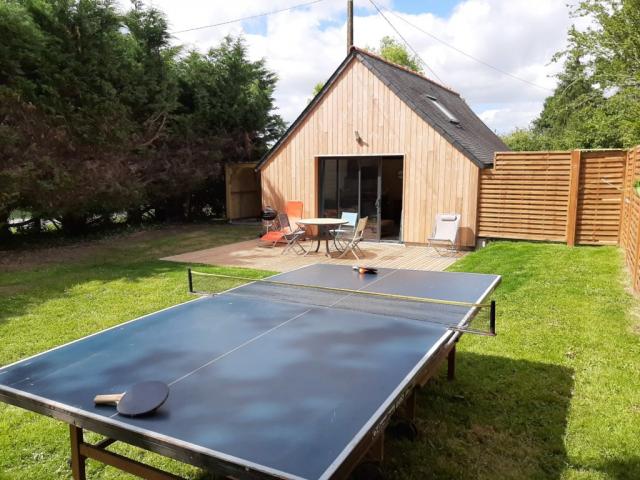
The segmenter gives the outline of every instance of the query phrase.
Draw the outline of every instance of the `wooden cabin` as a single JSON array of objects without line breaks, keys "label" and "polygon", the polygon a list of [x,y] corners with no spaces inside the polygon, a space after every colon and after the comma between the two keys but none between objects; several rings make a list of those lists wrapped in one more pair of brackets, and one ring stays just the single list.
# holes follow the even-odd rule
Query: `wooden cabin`
[{"label": "wooden cabin", "polygon": [[461,213],[462,219],[458,238],[462,247],[472,247],[475,243],[479,170],[492,167],[494,152],[509,150],[496,134],[488,128],[457,93],[423,76],[357,48],[353,49],[303,112],[258,164],[261,179],[262,205],[281,209],[287,200],[304,201],[304,216],[340,216],[343,211],[353,211],[369,218],[366,237],[371,240],[424,244],[432,232],[436,213]]}]

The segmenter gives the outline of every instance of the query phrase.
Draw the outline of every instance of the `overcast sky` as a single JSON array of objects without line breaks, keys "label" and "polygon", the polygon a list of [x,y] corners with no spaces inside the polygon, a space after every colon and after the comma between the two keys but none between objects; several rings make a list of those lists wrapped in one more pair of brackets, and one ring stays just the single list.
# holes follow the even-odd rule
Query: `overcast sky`
[{"label": "overcast sky", "polygon": [[[551,63],[551,55],[565,47],[567,31],[572,22],[566,0],[374,0],[379,6],[392,12],[385,14],[445,85],[459,92],[482,119],[498,133],[505,133],[517,127],[526,127],[540,112],[544,98],[549,95],[555,84],[554,74],[561,66]],[[175,42],[203,51],[217,44],[224,35],[244,35],[252,59],[265,58],[269,68],[278,73],[279,81],[276,93],[276,104],[285,121],[292,122],[306,105],[315,84],[328,78],[346,55],[346,0],[323,0],[318,3],[290,11],[213,28],[175,35]],[[172,32],[290,7],[311,0],[154,0],[149,2],[167,13]],[[355,0],[354,36],[356,47],[377,46],[382,35],[398,36],[367,0]],[[519,81],[473,60],[448,47],[399,19],[396,14],[449,44],[506,72],[529,81],[537,86]],[[435,79],[433,73],[425,69],[426,75]]]}]

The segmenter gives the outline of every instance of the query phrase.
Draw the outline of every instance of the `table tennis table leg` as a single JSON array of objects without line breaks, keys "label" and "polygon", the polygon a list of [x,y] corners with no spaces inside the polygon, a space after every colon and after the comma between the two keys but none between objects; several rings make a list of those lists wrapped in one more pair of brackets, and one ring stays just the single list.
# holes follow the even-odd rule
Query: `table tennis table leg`
[{"label": "table tennis table leg", "polygon": [[85,443],[83,436],[83,429],[74,425],[70,425],[71,449],[71,465],[72,475],[74,480],[86,480],[86,460],[91,459],[101,463],[131,474],[135,476],[149,480],[184,480],[183,477],[178,476],[116,453],[105,450],[117,440],[107,437],[95,444]]},{"label": "table tennis table leg", "polygon": [[456,345],[454,344],[452,348],[448,354],[448,361],[447,378],[450,382],[451,381],[455,379],[456,354]]},{"label": "table tennis table leg", "polygon": [[71,465],[72,475],[74,480],[86,480],[86,458],[81,454],[80,445],[83,444],[83,432],[82,428],[77,427],[74,425],[70,425],[71,453]]},{"label": "table tennis table leg", "polygon": [[416,412],[416,400],[417,396],[416,392],[416,388],[413,388],[407,395],[402,404],[396,412],[395,416],[403,420],[412,422],[415,420]]}]

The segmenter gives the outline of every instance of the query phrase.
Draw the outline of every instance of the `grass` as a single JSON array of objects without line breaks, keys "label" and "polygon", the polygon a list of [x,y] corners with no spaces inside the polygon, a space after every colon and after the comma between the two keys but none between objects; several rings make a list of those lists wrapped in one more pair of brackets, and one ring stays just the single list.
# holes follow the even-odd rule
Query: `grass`
[{"label": "grass", "polygon": [[512,242],[497,242],[456,262],[451,270],[502,274],[503,281],[495,296],[498,307],[498,336],[494,339],[466,336],[460,342],[456,382],[448,382],[440,376],[419,396],[419,427],[422,434],[416,443],[393,442],[388,469],[393,478],[412,479],[435,478],[526,479],[611,480],[640,478],[640,341],[636,330],[638,322],[631,312],[638,304],[625,290],[621,254],[615,247],[580,247]]},{"label": "grass", "polygon": [[[626,292],[619,250],[612,247],[595,248],[509,242],[498,242],[457,262],[452,269],[503,274],[503,282],[497,293],[499,335],[492,339],[464,336],[459,346],[457,381],[447,382],[441,374],[418,397],[418,424],[421,434],[416,442],[389,440],[385,468],[389,479],[547,479],[586,480],[639,478],[640,466],[640,347],[637,322],[632,312],[639,304]],[[78,247],[13,253],[0,274],[0,364],[4,364],[186,299],[184,266],[156,260],[163,256],[256,236],[253,228],[199,226],[185,229],[160,229]],[[12,407],[0,405],[0,477],[8,479],[68,479],[68,432],[65,424]],[[116,450],[190,478],[209,478],[198,470],[131,447],[118,446]],[[92,479],[116,479],[131,478],[113,469],[89,461],[89,474]],[[242,275],[261,276],[267,273],[242,270]],[[210,269],[227,273],[230,269]]]},{"label": "grass", "polygon": [[[193,298],[186,292],[186,271],[184,265],[157,260],[164,256],[257,237],[256,227],[227,226],[152,229],[101,241],[70,245],[62,248],[3,252],[0,274],[0,366],[148,313]],[[62,423],[0,403],[0,479],[48,479],[71,478],[67,462],[69,456],[68,427]],[[119,445],[115,450],[190,478],[204,478],[198,470],[134,448]],[[131,478],[112,468],[89,461],[88,478],[112,479]],[[239,269],[201,267],[198,269],[238,275]],[[243,270],[241,275],[261,277],[269,273]],[[230,280],[217,283],[220,290],[232,286]]]}]

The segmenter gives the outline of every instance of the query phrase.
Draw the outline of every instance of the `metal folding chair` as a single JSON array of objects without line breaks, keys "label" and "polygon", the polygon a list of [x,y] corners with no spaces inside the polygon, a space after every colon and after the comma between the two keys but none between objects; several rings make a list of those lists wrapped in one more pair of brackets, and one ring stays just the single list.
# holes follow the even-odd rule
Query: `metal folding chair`
[{"label": "metal folding chair", "polygon": [[363,237],[364,231],[366,227],[368,221],[368,217],[364,217],[358,221],[352,238],[344,248],[342,253],[339,258],[343,257],[348,253],[352,253],[356,259],[360,259],[358,253],[364,257],[364,252],[360,249],[359,244]]},{"label": "metal folding chair", "polygon": [[342,212],[341,219],[349,222],[338,227],[340,228],[330,230],[330,233],[333,237],[337,247],[342,251],[345,247],[343,243],[345,237],[352,236],[358,220],[358,214],[354,212]]},{"label": "metal folding chair", "polygon": [[[280,213],[278,216],[282,237],[287,243],[281,254],[288,252],[289,250],[293,250],[297,254],[306,254],[306,249],[301,245],[300,241],[305,237],[306,231],[298,225],[297,225],[295,229],[291,227],[287,213]],[[299,252],[295,249],[298,248]]]}]

